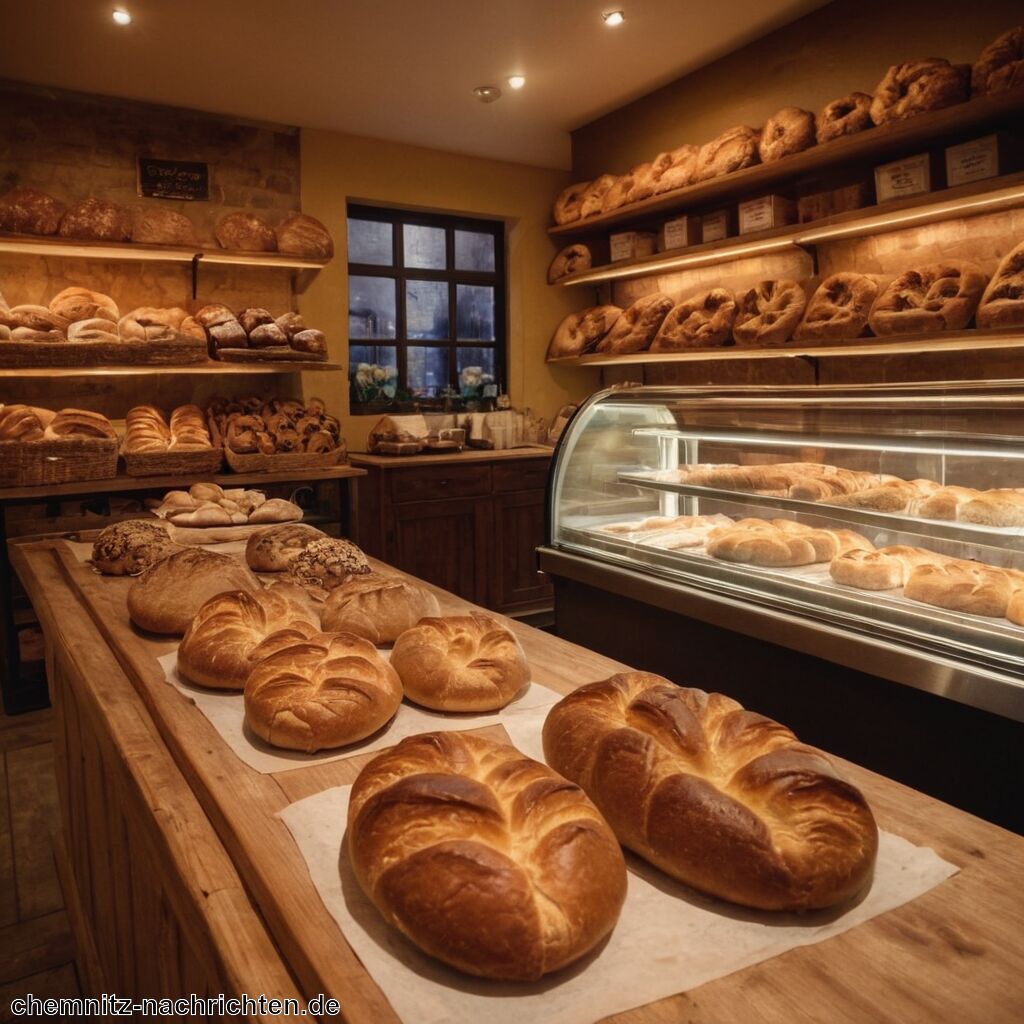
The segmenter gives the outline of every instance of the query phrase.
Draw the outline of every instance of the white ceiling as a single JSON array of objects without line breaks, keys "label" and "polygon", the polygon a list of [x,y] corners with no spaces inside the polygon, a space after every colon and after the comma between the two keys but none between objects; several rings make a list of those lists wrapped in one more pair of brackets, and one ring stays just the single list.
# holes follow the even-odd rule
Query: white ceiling
[{"label": "white ceiling", "polygon": [[[1,77],[290,124],[329,129],[544,166],[569,167],[569,131],[821,5],[824,0],[718,0],[711,4],[674,0],[360,0],[4,0],[0,5],[0,39],[5,40]],[[482,83],[502,86],[505,95],[493,104],[481,104],[470,91]],[[114,6],[124,6],[135,19],[128,28],[117,28],[110,15]],[[627,15],[623,26],[607,28],[600,14],[620,7]],[[514,93],[503,81],[517,71],[527,75],[526,88]]]}]

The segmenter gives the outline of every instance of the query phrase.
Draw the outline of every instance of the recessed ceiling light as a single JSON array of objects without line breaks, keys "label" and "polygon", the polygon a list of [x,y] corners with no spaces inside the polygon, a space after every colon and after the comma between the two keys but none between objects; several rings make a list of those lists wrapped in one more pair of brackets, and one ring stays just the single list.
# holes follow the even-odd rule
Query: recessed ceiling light
[{"label": "recessed ceiling light", "polygon": [[621,10],[615,10],[602,15],[604,21],[606,25],[614,27],[620,25],[624,22],[625,18],[624,12]]},{"label": "recessed ceiling light", "polygon": [[132,21],[132,17],[129,12],[121,8],[113,9],[112,15],[113,21],[120,26],[128,26]]},{"label": "recessed ceiling light", "polygon": [[507,84],[514,90],[518,90],[524,87],[526,80],[525,76],[519,74],[508,77]]},{"label": "recessed ceiling light", "polygon": [[482,103],[490,103],[495,101],[501,97],[502,93],[498,87],[489,85],[475,87],[473,93]]}]

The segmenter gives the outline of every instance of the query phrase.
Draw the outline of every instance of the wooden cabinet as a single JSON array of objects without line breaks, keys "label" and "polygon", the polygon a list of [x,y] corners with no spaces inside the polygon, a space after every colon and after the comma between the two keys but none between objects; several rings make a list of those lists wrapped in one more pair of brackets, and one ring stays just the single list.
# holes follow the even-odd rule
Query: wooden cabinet
[{"label": "wooden cabinet", "polygon": [[548,578],[537,570],[535,549],[545,541],[545,490],[550,460],[547,454],[525,457],[501,452],[408,460],[354,455],[352,461],[369,472],[359,484],[352,536],[367,553],[469,600],[505,613],[542,608],[551,604],[552,590]]}]

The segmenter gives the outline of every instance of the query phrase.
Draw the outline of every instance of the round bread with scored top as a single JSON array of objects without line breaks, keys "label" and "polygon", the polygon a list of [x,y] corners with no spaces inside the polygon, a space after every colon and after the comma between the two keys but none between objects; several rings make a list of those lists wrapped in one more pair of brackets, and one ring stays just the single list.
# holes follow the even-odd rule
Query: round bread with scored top
[{"label": "round bread with scored top", "polygon": [[357,880],[386,921],[428,954],[464,972],[491,979],[534,980],[570,964],[595,948],[614,928],[627,892],[623,854],[607,823],[581,789],[514,748],[464,733],[445,732],[414,735],[376,757],[362,769],[351,790],[345,846]]},{"label": "round bread with scored top", "polygon": [[327,537],[323,532],[311,526],[301,523],[290,523],[258,530],[251,535],[246,544],[245,559],[250,568],[257,572],[282,572],[288,569],[292,560],[310,544]]},{"label": "round bread with scored top", "polygon": [[529,681],[529,667],[524,651],[513,633],[492,616],[475,612],[470,615],[426,618],[399,636],[392,651],[391,663],[399,674],[407,697],[416,703],[435,710],[459,712],[496,710],[508,704]]},{"label": "round bread with scored top", "polygon": [[324,605],[321,616],[323,630],[355,633],[377,645],[393,643],[402,634],[416,625],[421,619],[440,615],[440,606],[435,596],[425,588],[397,576],[370,573],[353,576],[331,592]]},{"label": "round bread with scored top", "polygon": [[554,770],[582,787],[602,812],[621,843],[678,880],[717,897],[762,910],[802,910],[835,906],[855,896],[870,879],[878,845],[877,827],[863,795],[840,775],[823,752],[800,743],[791,731],[779,723],[748,710],[727,696],[680,687],[652,673],[628,672],[578,688],[551,709],[543,728],[544,755]]},{"label": "round bread with scored top", "polygon": [[306,592],[294,584],[280,583],[254,593],[242,590],[225,592],[214,596],[201,607],[187,628],[178,650],[177,665],[180,673],[189,681],[214,689],[243,690],[249,674],[255,664],[270,652],[265,642],[273,638],[272,649],[286,640],[307,639],[320,631],[318,610]]},{"label": "round bread with scored top", "polygon": [[244,693],[245,719],[252,731],[272,745],[311,753],[352,744],[374,733],[394,716],[402,700],[402,687],[396,671],[380,656],[371,642],[349,633],[317,633],[300,639],[271,637],[264,643],[275,648],[255,664],[246,681]]}]

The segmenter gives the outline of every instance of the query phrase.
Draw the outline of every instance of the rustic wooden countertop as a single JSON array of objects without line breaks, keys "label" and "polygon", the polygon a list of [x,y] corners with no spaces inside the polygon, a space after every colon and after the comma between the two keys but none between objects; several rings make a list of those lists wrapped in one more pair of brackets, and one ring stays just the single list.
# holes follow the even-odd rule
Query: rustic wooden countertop
[{"label": "rustic wooden countertop", "polygon": [[391,456],[366,453],[350,453],[349,457],[352,464],[356,466],[371,466],[386,469],[400,469],[405,467],[444,464],[464,464],[534,458],[550,458],[554,449],[541,446],[493,450],[483,450],[469,449],[449,454],[440,453],[409,456]]},{"label": "rustic wooden countertop", "polygon": [[[695,989],[615,1016],[615,1021],[641,1023],[758,1021],[899,1022],[916,1021],[998,1022],[1024,1019],[1024,839],[858,766],[836,759],[869,799],[880,827],[931,848],[961,869],[959,873],[912,902],[822,942],[798,948]],[[200,711],[165,681],[157,659],[175,644],[143,636],[130,626],[125,603],[130,580],[96,576],[61,540],[12,544],[13,562],[46,627],[57,632],[63,657],[80,658],[112,653],[142,699],[162,739],[214,827],[289,967],[307,996],[323,991],[341,999],[345,1019],[356,1024],[397,1020],[389,1004],[354,955],[316,893],[298,849],[277,813],[291,802],[352,780],[373,754],[262,776],[238,760]],[[562,693],[621,669],[625,666],[530,627],[506,619],[525,647],[536,681]],[[463,612],[473,606],[433,587],[445,613]],[[483,732],[508,741],[500,726]],[[86,623],[73,633],[66,623]]]}]

